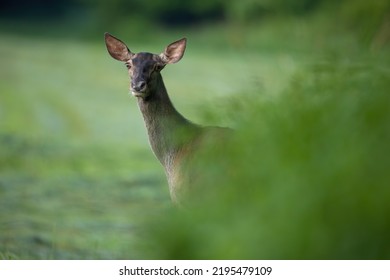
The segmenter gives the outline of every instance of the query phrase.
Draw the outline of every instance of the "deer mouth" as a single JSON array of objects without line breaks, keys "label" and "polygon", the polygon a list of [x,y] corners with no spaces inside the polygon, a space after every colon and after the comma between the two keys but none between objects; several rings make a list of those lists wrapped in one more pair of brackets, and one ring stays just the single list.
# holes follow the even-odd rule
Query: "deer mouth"
[{"label": "deer mouth", "polygon": [[132,93],[133,96],[138,97],[145,98],[148,94],[148,88],[146,82],[142,81],[136,82],[132,81],[131,86],[130,84],[130,89]]},{"label": "deer mouth", "polygon": [[142,97],[143,95],[143,93],[132,91],[131,92],[134,97]]},{"label": "deer mouth", "polygon": [[131,90],[131,94],[135,97],[140,98],[144,98],[148,96],[146,95],[148,95],[146,91],[142,92],[136,91],[132,89]]}]

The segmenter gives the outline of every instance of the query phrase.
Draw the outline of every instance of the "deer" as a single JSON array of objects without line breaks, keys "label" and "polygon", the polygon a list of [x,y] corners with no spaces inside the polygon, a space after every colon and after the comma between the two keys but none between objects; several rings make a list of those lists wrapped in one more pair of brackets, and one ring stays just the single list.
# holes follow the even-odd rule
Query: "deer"
[{"label": "deer", "polygon": [[218,139],[232,129],[215,126],[201,126],[188,120],[176,110],[170,99],[162,78],[161,72],[166,65],[179,62],[182,58],[186,49],[187,39],[183,38],[168,45],[162,53],[156,54],[146,52],[132,53],[124,42],[109,33],[105,33],[105,43],[109,54],[115,59],[124,63],[127,67],[130,80],[130,92],[136,99],[146,127],[150,146],[155,156],[164,168],[168,183],[171,201],[177,206],[183,206],[190,196],[193,183],[199,175],[199,169],[192,168],[191,162],[195,162],[196,155],[205,143],[211,142],[207,139]]}]

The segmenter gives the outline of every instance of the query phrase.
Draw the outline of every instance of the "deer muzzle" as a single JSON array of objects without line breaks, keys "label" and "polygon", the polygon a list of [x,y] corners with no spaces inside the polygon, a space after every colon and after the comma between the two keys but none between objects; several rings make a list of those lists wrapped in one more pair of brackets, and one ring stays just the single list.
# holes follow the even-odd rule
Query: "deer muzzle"
[{"label": "deer muzzle", "polygon": [[136,81],[138,82],[132,81],[131,85],[131,89],[133,96],[138,97],[145,97],[147,89],[147,84],[145,81],[141,80],[142,81]]},{"label": "deer muzzle", "polygon": [[142,93],[146,91],[147,85],[145,81],[142,80],[137,82],[132,82],[131,87],[132,91],[140,93]]}]

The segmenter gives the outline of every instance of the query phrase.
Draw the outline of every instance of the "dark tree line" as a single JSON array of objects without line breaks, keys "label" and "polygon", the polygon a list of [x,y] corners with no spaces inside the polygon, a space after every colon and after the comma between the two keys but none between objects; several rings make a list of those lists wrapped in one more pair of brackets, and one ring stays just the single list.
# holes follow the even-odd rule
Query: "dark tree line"
[{"label": "dark tree line", "polygon": [[303,16],[319,9],[328,10],[328,14],[332,15],[331,21],[338,20],[340,24],[360,34],[369,40],[375,40],[382,44],[390,40],[390,32],[388,27],[390,20],[390,1],[386,0],[255,0],[107,0],[0,0],[0,19],[36,21],[71,20],[77,19],[81,22],[90,22],[96,26],[106,26],[114,22],[118,22],[122,19],[134,18],[143,20],[149,24],[176,26],[196,24],[206,22],[221,21],[237,23],[244,23],[260,20],[265,17],[275,15],[292,15]]},{"label": "dark tree line", "polygon": [[130,16],[134,15],[146,17],[153,21],[161,23],[186,24],[195,23],[205,21],[226,19],[243,20],[256,18],[268,13],[280,12],[291,13],[305,13],[315,8],[322,0],[276,0],[272,1],[258,0],[154,0],[147,1],[143,0],[58,0],[54,1],[50,0],[2,0],[0,3],[0,13],[1,17],[36,19],[47,19],[67,17],[77,11],[88,13],[104,14],[108,16]]}]

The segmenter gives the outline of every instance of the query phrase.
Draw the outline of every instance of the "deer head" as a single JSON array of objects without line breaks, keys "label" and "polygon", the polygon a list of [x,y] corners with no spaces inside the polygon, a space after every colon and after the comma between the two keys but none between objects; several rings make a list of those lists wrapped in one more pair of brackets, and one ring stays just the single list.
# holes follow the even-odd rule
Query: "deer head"
[{"label": "deer head", "polygon": [[105,32],[105,40],[108,52],[115,59],[124,62],[128,69],[129,76],[131,81],[130,86],[130,90],[135,97],[139,97],[145,99],[155,92],[156,82],[161,70],[165,67],[166,64],[170,64],[178,62],[183,56],[186,48],[186,38],[174,42],[168,45],[160,55],[144,52],[136,53],[132,53],[126,45],[125,43],[113,36]]}]

